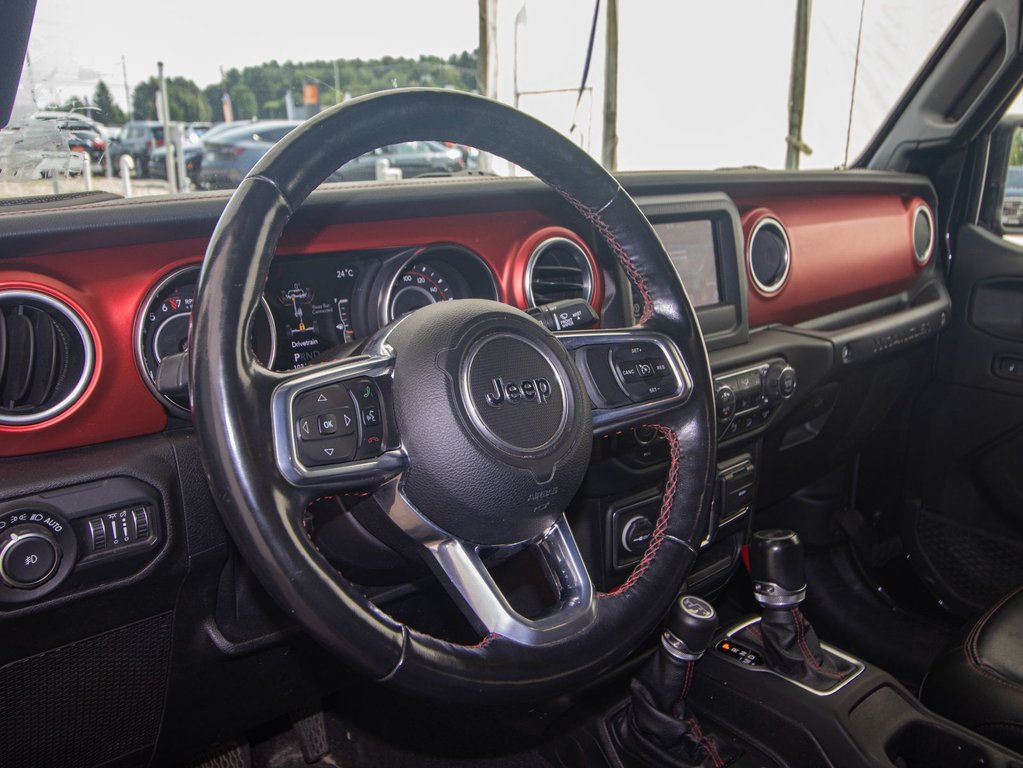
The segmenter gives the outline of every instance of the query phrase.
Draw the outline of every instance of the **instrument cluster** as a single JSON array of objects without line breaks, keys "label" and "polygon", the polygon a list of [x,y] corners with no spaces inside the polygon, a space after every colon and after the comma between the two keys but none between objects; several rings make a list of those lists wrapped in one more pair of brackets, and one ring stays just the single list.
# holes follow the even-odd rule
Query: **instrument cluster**
[{"label": "instrument cluster", "polygon": [[[440,244],[414,248],[277,257],[271,266],[260,307],[252,321],[249,340],[259,361],[272,370],[283,371],[305,367],[327,352],[357,342],[387,324],[432,303],[466,298],[501,299],[497,282],[489,266],[478,255],[460,246]],[[191,312],[196,293],[200,267],[191,264],[168,273],[150,290],[139,310],[135,330],[135,349],[138,366],[149,389],[173,412],[183,415],[189,409],[186,395],[160,393],[156,386],[157,370],[164,357],[187,351]]]}]

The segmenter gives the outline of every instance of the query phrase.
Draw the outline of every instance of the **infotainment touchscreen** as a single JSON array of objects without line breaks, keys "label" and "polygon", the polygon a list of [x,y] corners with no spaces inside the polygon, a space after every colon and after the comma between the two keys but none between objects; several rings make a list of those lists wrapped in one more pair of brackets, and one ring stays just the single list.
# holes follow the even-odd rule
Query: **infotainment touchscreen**
[{"label": "infotainment touchscreen", "polygon": [[654,223],[654,227],[679,275],[694,306],[699,307],[714,305],[721,301],[718,281],[713,222],[706,219]]}]

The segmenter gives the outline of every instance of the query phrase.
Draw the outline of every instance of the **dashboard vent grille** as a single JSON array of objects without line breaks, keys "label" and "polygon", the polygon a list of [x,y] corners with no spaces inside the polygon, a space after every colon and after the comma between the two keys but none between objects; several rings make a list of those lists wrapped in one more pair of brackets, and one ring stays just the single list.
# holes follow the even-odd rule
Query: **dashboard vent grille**
[{"label": "dashboard vent grille", "polygon": [[747,259],[750,276],[757,290],[764,295],[773,295],[780,291],[788,278],[791,265],[791,252],[788,238],[784,228],[778,220],[770,217],[764,217],[757,222],[750,235],[747,250]]},{"label": "dashboard vent grille", "polygon": [[94,361],[94,350],[91,336],[80,317],[64,303],[48,295],[28,290],[0,291],[0,424],[23,425],[37,423],[53,417],[67,409],[81,396],[91,377]]},{"label": "dashboard vent grille", "polygon": [[929,208],[921,203],[915,210],[913,228],[913,246],[915,259],[920,266],[928,264],[932,254],[934,242],[934,230],[933,219]]},{"label": "dashboard vent grille", "polygon": [[583,299],[590,302],[593,294],[594,276],[591,264],[586,254],[578,244],[566,238],[555,237],[546,240],[539,244],[530,257],[526,272],[526,296],[530,306],[538,306],[566,299]]}]

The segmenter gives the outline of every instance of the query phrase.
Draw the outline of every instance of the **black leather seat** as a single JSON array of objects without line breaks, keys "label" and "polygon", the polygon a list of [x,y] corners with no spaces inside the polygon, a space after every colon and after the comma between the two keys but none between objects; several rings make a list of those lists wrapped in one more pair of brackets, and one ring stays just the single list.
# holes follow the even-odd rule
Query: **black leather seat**
[{"label": "black leather seat", "polygon": [[1023,586],[999,600],[969,631],[964,639],[943,652],[933,664],[921,690],[921,700],[934,711],[1018,752],[1023,753]]}]

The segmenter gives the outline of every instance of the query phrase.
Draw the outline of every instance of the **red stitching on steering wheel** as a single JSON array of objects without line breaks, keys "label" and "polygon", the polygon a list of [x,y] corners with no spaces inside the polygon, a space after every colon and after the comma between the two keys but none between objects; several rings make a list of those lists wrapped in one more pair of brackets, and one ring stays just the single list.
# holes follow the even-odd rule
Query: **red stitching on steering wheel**
[{"label": "red stitching on steering wheel", "polygon": [[590,209],[570,194],[556,186],[550,186],[575,208],[592,224],[614,253],[619,263],[629,278],[640,292],[643,302],[643,311],[639,320],[639,324],[645,324],[653,314],[653,301],[644,277],[639,271],[623,247],[597,212]]},{"label": "red stitching on steering wheel", "polygon": [[665,538],[678,484],[678,473],[680,454],[680,448],[678,438],[674,431],[662,425],[649,424],[644,426],[653,429],[663,435],[670,445],[670,466],[664,490],[662,504],[658,519],[651,536],[650,542],[643,557],[623,584],[610,593],[599,593],[599,596],[613,596],[627,591],[641,578],[654,559]]}]

